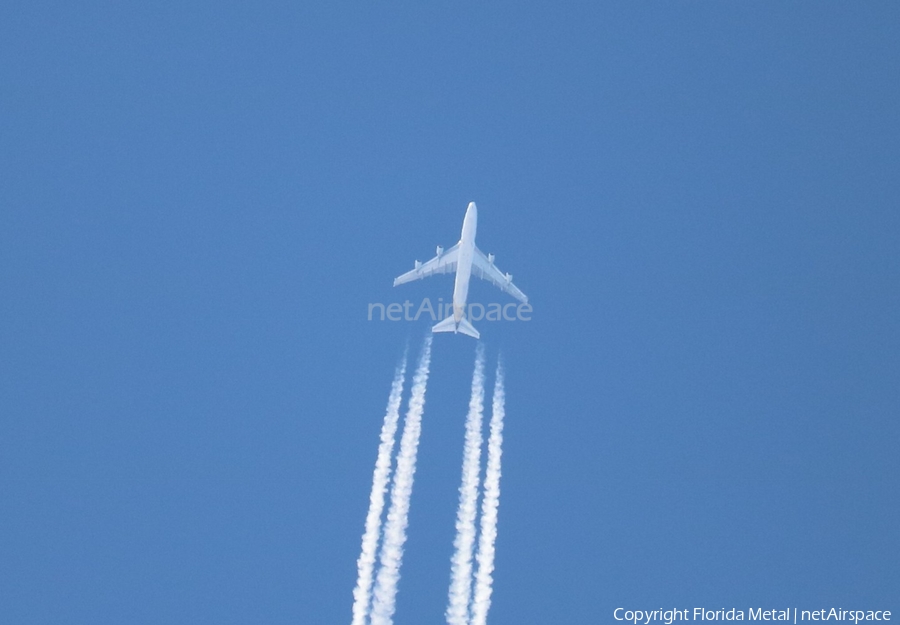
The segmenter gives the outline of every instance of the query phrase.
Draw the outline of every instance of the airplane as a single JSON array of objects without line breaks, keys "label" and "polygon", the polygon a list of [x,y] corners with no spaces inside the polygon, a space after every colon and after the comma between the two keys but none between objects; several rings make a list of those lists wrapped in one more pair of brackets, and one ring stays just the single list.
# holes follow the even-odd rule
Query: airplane
[{"label": "airplane", "polygon": [[414,269],[396,278],[392,284],[395,286],[437,274],[456,273],[453,296],[453,314],[432,327],[432,332],[459,332],[477,339],[481,335],[465,317],[465,310],[470,277],[474,275],[490,282],[523,303],[527,303],[528,297],[512,283],[512,275],[508,273],[504,274],[494,265],[494,254],[485,254],[475,246],[475,240],[477,221],[477,208],[475,202],[470,202],[467,208],[463,223],[461,238],[457,244],[446,250],[438,245],[436,250],[437,256],[424,263],[415,260]]}]

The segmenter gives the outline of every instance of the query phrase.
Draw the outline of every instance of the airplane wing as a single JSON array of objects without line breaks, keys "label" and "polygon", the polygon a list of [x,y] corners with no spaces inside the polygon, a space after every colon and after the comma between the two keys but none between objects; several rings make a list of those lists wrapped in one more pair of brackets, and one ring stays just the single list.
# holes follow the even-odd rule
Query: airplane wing
[{"label": "airplane wing", "polygon": [[395,278],[393,285],[395,286],[437,274],[453,273],[456,272],[459,243],[446,250],[439,247],[437,256],[424,263],[417,261],[414,269]]},{"label": "airplane wing", "polygon": [[490,282],[502,290],[524,303],[528,301],[527,296],[512,283],[512,275],[501,272],[493,263],[493,255],[487,256],[480,250],[476,246],[472,267],[472,274]]}]

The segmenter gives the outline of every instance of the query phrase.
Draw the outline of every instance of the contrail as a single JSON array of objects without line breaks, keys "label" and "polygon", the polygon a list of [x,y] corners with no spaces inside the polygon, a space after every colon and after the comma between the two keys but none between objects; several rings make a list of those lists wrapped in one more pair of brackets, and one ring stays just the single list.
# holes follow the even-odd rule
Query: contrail
[{"label": "contrail", "polygon": [[480,477],[480,460],[482,441],[482,420],[484,397],[484,346],[480,342],[477,347],[475,365],[472,381],[471,395],[466,423],[462,473],[454,546],[455,550],[451,560],[451,578],[448,605],[445,615],[449,625],[468,625],[469,605],[472,589],[472,561],[476,532],[477,503]]},{"label": "contrail", "polygon": [[374,472],[369,506],[358,564],[358,577],[357,584],[353,592],[354,599],[352,625],[365,625],[366,617],[370,603],[373,580],[373,572],[377,547],[381,531],[381,520],[391,465],[391,458],[394,446],[407,362],[407,357],[405,353],[395,372],[380,437],[380,442]]},{"label": "contrail", "polygon": [[425,340],[412,384],[408,410],[404,424],[391,493],[391,502],[386,521],[374,596],[371,620],[372,625],[391,625],[395,607],[395,602],[408,520],[408,513],[416,465],[416,459],[430,363],[432,336],[428,335]]},{"label": "contrail", "polygon": [[488,453],[481,514],[481,521],[477,560],[478,567],[475,579],[475,588],[472,609],[472,625],[485,625],[491,601],[495,548],[500,490],[503,421],[505,414],[504,374],[501,363],[498,361],[492,400],[492,412],[488,445]]}]

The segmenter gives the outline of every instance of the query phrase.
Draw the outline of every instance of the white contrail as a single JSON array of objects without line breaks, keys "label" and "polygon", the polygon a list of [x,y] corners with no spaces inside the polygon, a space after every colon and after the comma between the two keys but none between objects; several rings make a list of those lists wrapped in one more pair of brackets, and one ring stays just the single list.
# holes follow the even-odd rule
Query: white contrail
[{"label": "white contrail", "polygon": [[421,419],[424,408],[426,386],[429,372],[432,338],[430,334],[425,340],[419,362],[413,378],[408,410],[404,424],[391,493],[391,502],[385,526],[371,616],[371,625],[391,625],[395,608],[395,602],[408,520],[408,513],[416,465],[417,450],[421,428]]},{"label": "white contrail", "polygon": [[466,422],[461,484],[459,488],[459,504],[456,523],[456,536],[454,542],[454,553],[451,560],[451,580],[449,590],[448,606],[445,614],[448,625],[468,625],[469,605],[472,589],[472,562],[476,531],[477,504],[480,476],[480,460],[482,441],[482,422],[484,395],[484,347],[480,342],[477,347],[469,407]]},{"label": "white contrail", "polygon": [[354,599],[352,625],[365,625],[366,618],[370,603],[373,580],[373,572],[376,553],[381,531],[381,521],[391,466],[391,459],[394,446],[407,362],[407,357],[405,353],[395,372],[380,436],[380,442],[373,477],[369,508],[365,524],[365,529],[362,539],[361,553],[358,560],[358,577],[357,584],[353,592]]},{"label": "white contrail", "polygon": [[472,625],[485,625],[491,601],[495,548],[500,490],[503,421],[505,414],[504,372],[498,361],[492,400],[492,412],[488,445],[488,453],[481,514],[481,521],[477,560],[478,567],[475,579],[475,588],[472,609]]}]

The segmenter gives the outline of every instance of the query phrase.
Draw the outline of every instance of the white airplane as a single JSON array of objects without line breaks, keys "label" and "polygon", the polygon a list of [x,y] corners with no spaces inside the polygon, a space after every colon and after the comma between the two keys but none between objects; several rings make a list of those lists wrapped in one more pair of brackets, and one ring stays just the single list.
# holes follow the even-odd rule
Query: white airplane
[{"label": "white airplane", "polygon": [[437,256],[424,263],[416,261],[414,269],[394,279],[394,286],[438,274],[456,273],[453,296],[453,314],[432,327],[432,332],[460,332],[477,339],[481,335],[465,317],[465,310],[470,277],[473,274],[492,283],[522,302],[527,304],[527,296],[512,283],[512,275],[508,273],[504,274],[494,264],[494,254],[486,255],[475,246],[475,240],[477,221],[477,208],[475,202],[470,202],[465,215],[460,242],[445,251],[441,246],[436,247]]}]

